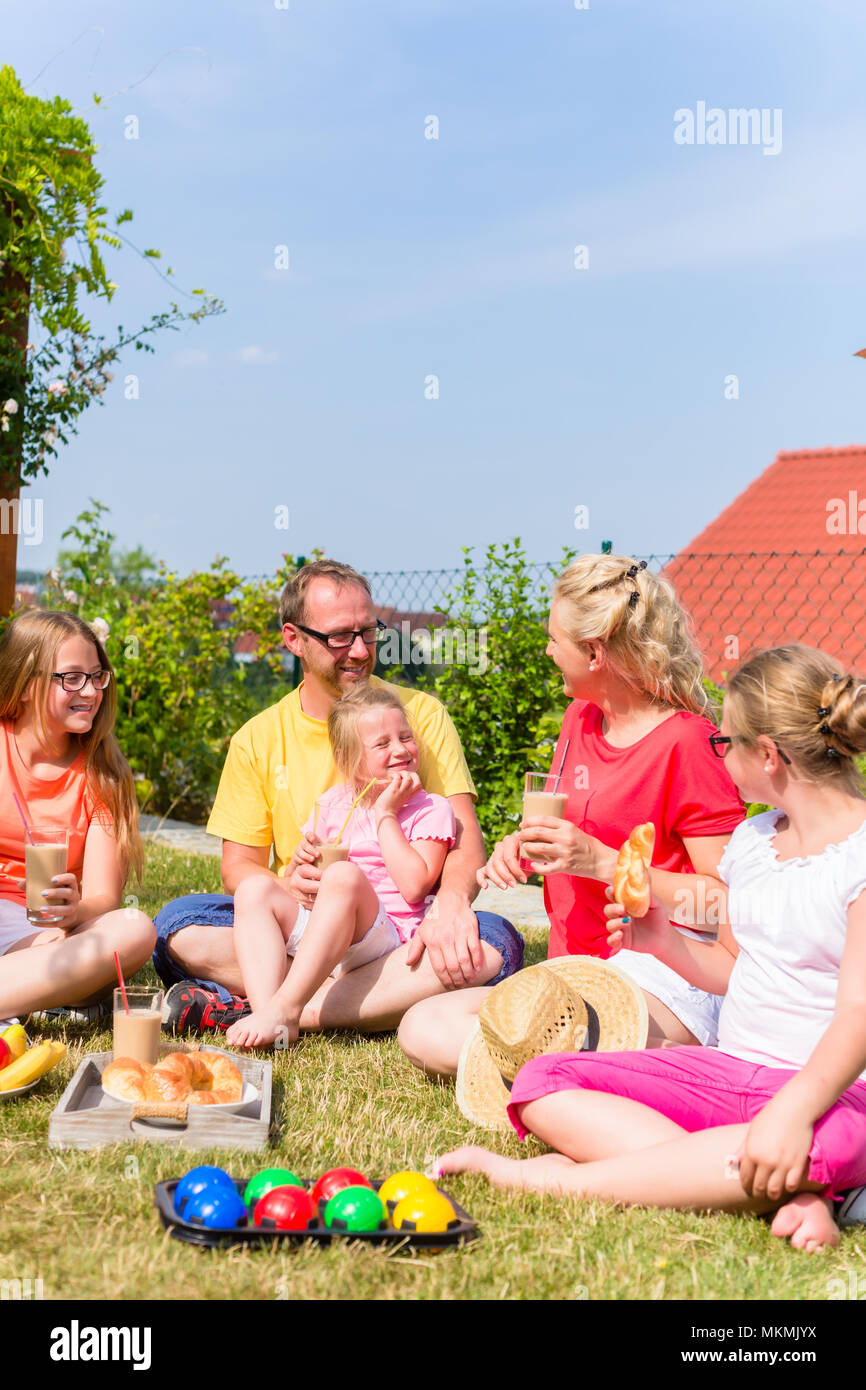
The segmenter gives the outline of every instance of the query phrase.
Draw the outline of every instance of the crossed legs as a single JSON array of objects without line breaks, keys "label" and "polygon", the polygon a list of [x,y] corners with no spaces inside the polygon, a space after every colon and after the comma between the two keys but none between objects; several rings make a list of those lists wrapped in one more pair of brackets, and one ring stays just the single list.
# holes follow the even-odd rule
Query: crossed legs
[{"label": "crossed legs", "polygon": [[121,908],[92,919],[68,932],[44,928],[18,942],[3,955],[0,971],[0,1018],[23,1016],[32,1011],[73,1004],[88,1004],[102,997],[116,979],[114,952],[118,952],[124,976],[129,979],[149,958],[155,939],[153,923],[144,913],[132,908]]},{"label": "crossed legs", "polygon": [[521,1124],[558,1152],[526,1160],[509,1159],[472,1146],[452,1151],[436,1161],[434,1173],[482,1172],[497,1186],[609,1200],[628,1205],[700,1210],[764,1213],[779,1209],[772,1228],[775,1234],[791,1236],[793,1246],[811,1251],[839,1242],[829,1203],[817,1196],[821,1185],[808,1183],[794,1199],[753,1198],[744,1191],[729,1161],[742,1145],[748,1126],[744,1124],[722,1126],[691,1133],[643,1103],[625,1097],[586,1090],[561,1090],[520,1105]]},{"label": "crossed legs", "polygon": [[[408,1009],[420,1001],[436,995],[445,995],[445,990],[432,967],[427,952],[414,967],[407,964],[408,945],[404,945],[384,956],[334,979],[329,977],[318,987],[304,1006],[300,1019],[300,1031],[316,1031],[324,1029],[354,1028],[371,1033],[395,1030]],[[190,979],[216,979],[234,994],[246,993],[235,947],[235,930],[202,924],[183,927],[168,938],[167,951],[172,960]],[[478,978],[482,985],[494,979],[503,967],[502,954],[488,943],[482,940],[483,965]]]}]

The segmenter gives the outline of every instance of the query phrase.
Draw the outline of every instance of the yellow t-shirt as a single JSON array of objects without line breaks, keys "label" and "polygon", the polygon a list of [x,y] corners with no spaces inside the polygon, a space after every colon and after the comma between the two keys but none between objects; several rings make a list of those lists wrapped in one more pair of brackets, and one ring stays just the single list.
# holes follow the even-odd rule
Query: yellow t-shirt
[{"label": "yellow t-shirt", "polygon": [[[343,780],[332,759],[326,721],[313,719],[301,710],[300,687],[243,725],[232,738],[207,829],[210,834],[251,847],[274,847],[274,868],[278,874],[291,857],[301,837],[301,827],[311,814],[317,797]],[[441,702],[428,693],[389,684],[400,699],[419,742],[421,783],[426,791],[446,797],[475,791],[454,724]],[[378,677],[371,677],[371,685],[386,685]]]}]

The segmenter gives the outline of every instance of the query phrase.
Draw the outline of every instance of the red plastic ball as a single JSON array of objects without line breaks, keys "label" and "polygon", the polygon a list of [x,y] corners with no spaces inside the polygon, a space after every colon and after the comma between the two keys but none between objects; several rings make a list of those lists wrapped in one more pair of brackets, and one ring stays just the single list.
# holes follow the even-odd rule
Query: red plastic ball
[{"label": "red plastic ball", "polygon": [[306,1189],[294,1187],[274,1188],[260,1199],[254,1208],[253,1219],[255,1226],[262,1228],[274,1228],[280,1230],[307,1230],[316,1218],[316,1209]]},{"label": "red plastic ball", "polygon": [[351,1168],[335,1168],[322,1175],[314,1185],[310,1194],[314,1203],[327,1202],[334,1195],[345,1188],[353,1186],[361,1186],[372,1189],[372,1183],[358,1171]]}]

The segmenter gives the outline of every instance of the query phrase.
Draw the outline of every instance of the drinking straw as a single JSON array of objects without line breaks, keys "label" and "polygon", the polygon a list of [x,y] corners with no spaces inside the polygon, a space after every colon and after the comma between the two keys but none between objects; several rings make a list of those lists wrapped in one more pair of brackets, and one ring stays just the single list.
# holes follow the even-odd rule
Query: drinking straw
[{"label": "drinking straw", "polygon": [[556,776],[554,788],[554,794],[558,791],[559,784],[562,774],[570,743],[570,739],[566,739],[559,770]]},{"label": "drinking straw", "polygon": [[28,838],[31,844],[35,846],[35,842],[19,799],[13,790],[12,795],[17,808]]},{"label": "drinking straw", "polygon": [[315,837],[317,820],[319,809],[319,802],[318,799],[314,802],[314,808],[312,829],[311,834]]},{"label": "drinking straw", "polygon": [[121,992],[125,1010],[128,1015],[130,1011],[123,978],[119,958],[118,952],[114,951],[114,958]]},{"label": "drinking straw", "polygon": [[353,811],[362,798],[378,779],[374,776],[359,794],[352,804],[340,830],[334,842],[334,847],[338,846],[343,833],[344,832]]}]

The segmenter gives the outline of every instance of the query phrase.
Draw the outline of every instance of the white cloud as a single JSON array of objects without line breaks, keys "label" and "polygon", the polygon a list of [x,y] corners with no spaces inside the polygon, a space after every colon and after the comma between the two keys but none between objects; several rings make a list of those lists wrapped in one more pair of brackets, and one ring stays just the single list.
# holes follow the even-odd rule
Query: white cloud
[{"label": "white cloud", "polygon": [[257,345],[250,345],[242,348],[235,354],[237,360],[246,365],[257,366],[271,365],[277,362],[280,357],[279,351],[267,350]]}]

